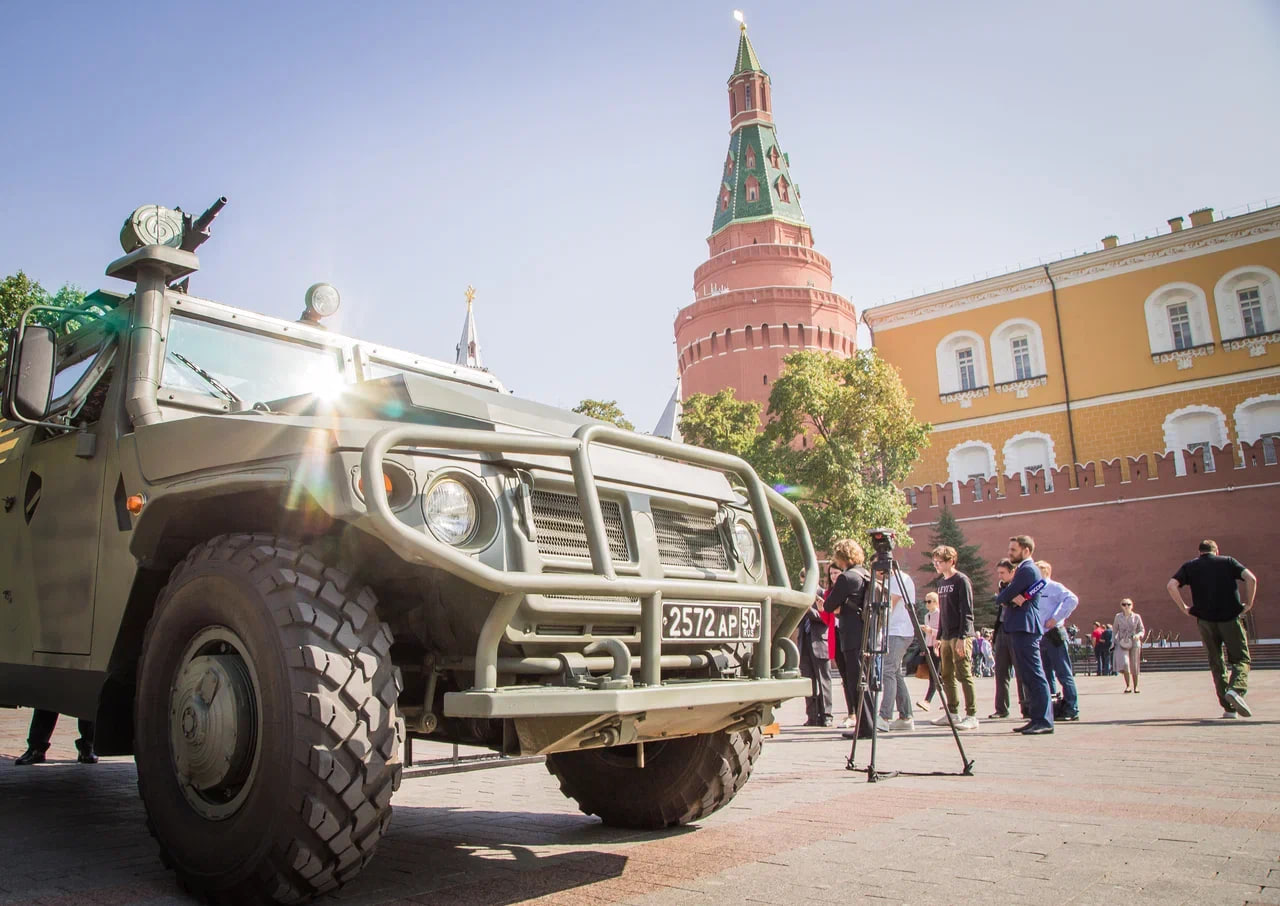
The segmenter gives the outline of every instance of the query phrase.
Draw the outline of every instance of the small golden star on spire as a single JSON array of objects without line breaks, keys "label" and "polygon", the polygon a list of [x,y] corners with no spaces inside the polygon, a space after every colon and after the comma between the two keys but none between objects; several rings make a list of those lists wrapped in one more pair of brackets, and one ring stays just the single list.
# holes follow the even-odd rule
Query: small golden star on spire
[{"label": "small golden star on spire", "polygon": [[735,9],[733,12],[733,17],[740,25],[741,32],[745,33],[747,29],[745,22],[745,18],[744,14],[741,10]]},{"label": "small golden star on spire", "polygon": [[468,306],[471,307],[474,298],[476,294],[476,290],[472,285],[468,285],[465,292],[465,296]]}]

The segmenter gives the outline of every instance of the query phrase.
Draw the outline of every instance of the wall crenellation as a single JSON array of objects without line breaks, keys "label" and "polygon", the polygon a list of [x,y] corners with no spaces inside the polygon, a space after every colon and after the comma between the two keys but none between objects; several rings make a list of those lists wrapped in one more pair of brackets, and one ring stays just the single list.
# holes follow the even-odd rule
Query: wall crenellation
[{"label": "wall crenellation", "polygon": [[[957,483],[947,482],[904,489],[909,501],[916,501],[906,521],[912,526],[935,523],[940,507],[950,507],[959,519],[993,515],[1158,497],[1176,494],[1225,490],[1280,481],[1280,465],[1276,464],[1278,450],[1273,449],[1269,465],[1263,441],[1238,445],[1229,444],[1211,449],[1212,470],[1206,470],[1203,456],[1182,450],[1099,462],[1090,461],[1056,469],[972,479]],[[1183,459],[1182,475],[1175,457]]]}]

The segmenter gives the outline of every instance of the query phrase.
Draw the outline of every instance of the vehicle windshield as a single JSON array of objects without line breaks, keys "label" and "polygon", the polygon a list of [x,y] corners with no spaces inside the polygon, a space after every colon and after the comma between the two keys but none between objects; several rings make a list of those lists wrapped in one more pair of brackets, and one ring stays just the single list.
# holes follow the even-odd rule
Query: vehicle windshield
[{"label": "vehicle windshield", "polygon": [[263,403],[309,393],[339,390],[344,383],[341,349],[274,337],[176,315],[170,318],[162,383],[166,387],[221,400],[243,401],[248,404]]}]

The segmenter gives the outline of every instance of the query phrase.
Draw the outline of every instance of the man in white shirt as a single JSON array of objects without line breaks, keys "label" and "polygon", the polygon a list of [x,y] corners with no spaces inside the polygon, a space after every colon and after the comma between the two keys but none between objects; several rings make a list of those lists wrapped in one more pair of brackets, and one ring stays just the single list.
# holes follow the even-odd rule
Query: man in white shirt
[{"label": "man in white shirt", "polygon": [[1057,719],[1068,721],[1078,720],[1078,695],[1070,660],[1067,635],[1065,627],[1067,619],[1078,605],[1078,597],[1060,583],[1052,579],[1052,568],[1049,562],[1042,560],[1036,562],[1046,583],[1040,595],[1040,605],[1045,616],[1044,633],[1040,642],[1042,660],[1046,674],[1051,680],[1055,676],[1062,689],[1061,712]]},{"label": "man in white shirt", "polygon": [[[888,634],[888,649],[883,658],[883,690],[877,720],[877,730],[914,730],[912,705],[903,668],[903,662],[907,649],[915,635],[914,625],[907,607],[914,607],[915,589],[913,579],[903,571],[890,577],[890,596],[891,606]],[[898,720],[891,720],[895,702],[898,710]]]}]

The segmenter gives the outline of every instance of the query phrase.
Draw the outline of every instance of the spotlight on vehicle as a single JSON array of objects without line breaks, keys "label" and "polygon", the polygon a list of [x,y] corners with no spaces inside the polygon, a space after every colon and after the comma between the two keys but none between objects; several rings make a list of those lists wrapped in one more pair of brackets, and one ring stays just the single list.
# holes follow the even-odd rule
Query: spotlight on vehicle
[{"label": "spotlight on vehicle", "polygon": [[338,311],[341,301],[339,291],[329,283],[320,282],[314,284],[307,289],[305,296],[305,309],[298,321],[318,326],[322,326],[320,321],[333,315]]}]

